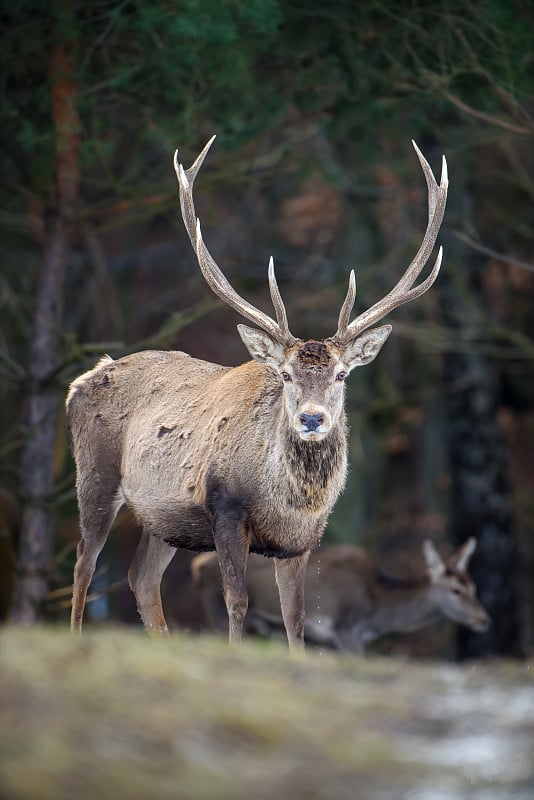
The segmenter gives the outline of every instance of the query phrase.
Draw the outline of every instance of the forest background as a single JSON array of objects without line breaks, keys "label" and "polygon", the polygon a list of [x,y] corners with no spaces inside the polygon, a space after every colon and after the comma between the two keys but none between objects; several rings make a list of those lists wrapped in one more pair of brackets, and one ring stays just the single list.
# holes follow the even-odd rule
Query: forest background
[{"label": "forest background", "polygon": [[[450,192],[443,230],[444,266],[430,293],[392,314],[393,335],[374,365],[351,375],[348,387],[351,468],[347,488],[329,523],[325,541],[359,543],[397,574],[406,574],[426,537],[446,552],[473,534],[479,542],[471,569],[494,626],[484,635],[449,629],[410,638],[410,654],[468,657],[525,654],[534,648],[534,401],[533,397],[534,73],[532,4],[520,0],[318,3],[308,0],[150,0],[56,0],[46,4],[22,0],[5,5],[0,15],[2,82],[0,348],[0,616],[13,622],[66,621],[78,529],[73,470],[62,405],[68,383],[106,352],[115,357],[142,348],[174,348],[230,366],[248,357],[234,329],[239,317],[209,295],[179,216],[173,153],[187,166],[214,132],[218,137],[195,188],[205,241],[237,290],[267,311],[267,263],[271,254],[295,334],[316,339],[334,333],[350,267],[356,267],[359,311],[372,304],[395,284],[419,246],[426,222],[426,186],[409,140],[415,139],[438,175],[442,152],[449,162]],[[125,576],[139,532],[129,514],[122,512],[100,560],[89,618],[138,621]],[[188,579],[189,554],[178,554],[164,578],[164,604],[173,625],[200,628],[203,620]]]}]

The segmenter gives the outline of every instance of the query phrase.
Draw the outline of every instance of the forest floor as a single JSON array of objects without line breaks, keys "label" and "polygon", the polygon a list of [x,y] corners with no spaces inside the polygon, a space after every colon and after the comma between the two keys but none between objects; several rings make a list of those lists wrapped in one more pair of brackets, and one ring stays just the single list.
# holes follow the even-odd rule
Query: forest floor
[{"label": "forest floor", "polygon": [[58,629],[3,629],[0,633],[0,800],[8,800],[241,800],[320,800],[530,800],[534,795],[534,664],[498,662],[461,665],[314,653],[291,658],[283,645],[250,641],[233,650],[216,638],[176,636],[167,641],[151,641],[139,632],[118,629],[89,631],[77,639]]}]

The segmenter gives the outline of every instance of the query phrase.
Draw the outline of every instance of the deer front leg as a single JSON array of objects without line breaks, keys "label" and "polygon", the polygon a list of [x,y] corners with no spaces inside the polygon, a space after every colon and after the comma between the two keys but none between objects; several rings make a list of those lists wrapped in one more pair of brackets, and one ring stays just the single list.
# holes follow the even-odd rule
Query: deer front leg
[{"label": "deer front leg", "polygon": [[217,552],[223,587],[224,598],[228,614],[229,626],[229,644],[241,641],[244,621],[248,606],[248,594],[246,582],[246,570],[249,547],[249,542],[245,529],[245,510],[240,503],[227,496],[224,492],[219,491],[214,494],[211,505],[214,519],[213,532],[215,547]]},{"label": "deer front leg", "polygon": [[304,628],[305,620],[304,587],[306,570],[310,552],[306,551],[303,555],[288,559],[275,559],[275,572],[280,598],[282,615],[287,635],[290,650],[302,650],[304,646]]}]

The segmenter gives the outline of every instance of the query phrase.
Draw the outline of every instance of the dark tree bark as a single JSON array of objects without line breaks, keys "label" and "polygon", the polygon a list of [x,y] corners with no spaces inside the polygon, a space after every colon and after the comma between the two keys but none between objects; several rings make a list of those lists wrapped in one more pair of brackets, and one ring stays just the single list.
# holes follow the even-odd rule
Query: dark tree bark
[{"label": "dark tree bark", "polygon": [[[10,614],[10,621],[29,624],[35,621],[48,587],[47,569],[53,545],[54,517],[50,502],[53,489],[53,470],[56,432],[61,395],[53,376],[61,357],[64,277],[70,254],[73,231],[73,222],[78,196],[79,170],[79,119],[76,107],[77,93],[72,47],[67,39],[53,45],[49,62],[49,78],[53,123],[56,133],[54,176],[54,207],[48,215],[43,255],[36,293],[36,303],[28,357],[27,405],[25,411],[25,426],[26,438],[21,457],[20,490],[23,506],[17,574]],[[73,5],[67,0],[61,8],[63,37],[72,26],[65,25],[65,15],[73,15]]]},{"label": "dark tree bark", "polygon": [[500,381],[496,366],[485,356],[476,351],[476,332],[473,317],[477,312],[470,303],[483,301],[482,275],[484,263],[479,256],[457,252],[457,263],[462,263],[466,293],[463,297],[451,278],[444,275],[441,285],[446,319],[462,345],[445,356],[444,371],[448,422],[447,429],[451,482],[451,501],[450,522],[454,544],[459,545],[472,535],[479,541],[470,570],[476,583],[480,600],[492,618],[492,627],[484,634],[476,634],[463,627],[458,629],[458,656],[460,660],[493,656],[519,656],[522,649],[519,616],[517,558],[514,525],[507,476],[505,444],[498,417],[500,402]]}]

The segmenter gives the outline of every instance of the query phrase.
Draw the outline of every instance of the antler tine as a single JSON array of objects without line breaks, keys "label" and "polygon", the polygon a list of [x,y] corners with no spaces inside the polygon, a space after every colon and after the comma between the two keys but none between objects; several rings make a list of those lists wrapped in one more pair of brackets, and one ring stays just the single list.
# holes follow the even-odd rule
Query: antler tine
[{"label": "antler tine", "polygon": [[178,150],[175,151],[174,160],[174,166],[180,189],[180,198],[183,220],[188,234],[193,247],[196,248],[196,217],[191,195],[191,202],[187,202],[187,192],[192,190],[195,178],[216,136],[215,134],[207,143],[190,168],[185,171],[178,159]]},{"label": "antler tine", "polygon": [[432,253],[443,218],[446,204],[448,187],[448,176],[446,158],[442,157],[442,170],[439,186],[436,181],[431,168],[414,141],[412,142],[425,176],[428,192],[428,222],[423,241],[415,257],[393,289],[383,298],[349,324],[346,309],[349,292],[341,311],[337,331],[333,338],[337,343],[345,345],[373,324],[381,319],[393,309],[422,295],[431,287],[438,275],[442,259],[442,250],[441,246],[431,272],[422,283],[414,287],[414,283],[419,276]]},{"label": "antler tine", "polygon": [[436,260],[430,273],[422,283],[410,289],[402,294],[395,294],[393,290],[381,300],[356,318],[347,328],[344,336],[336,338],[337,343],[346,344],[372,325],[376,322],[380,320],[397,307],[421,296],[433,285],[439,273],[442,261],[443,249],[440,245]]},{"label": "antler tine", "polygon": [[333,339],[337,340],[342,337],[347,328],[356,297],[356,283],[354,270],[351,270],[349,278],[349,283],[347,293],[343,304],[341,308],[338,320],[338,327]]},{"label": "antler tine", "polygon": [[428,223],[423,241],[416,256],[395,288],[401,289],[411,287],[419,275],[429,258],[433,248],[444,216],[448,187],[448,174],[446,158],[442,155],[442,171],[439,186],[437,183],[429,164],[419,149],[416,142],[411,140],[423,170],[427,184],[428,194]]},{"label": "antler tine", "polygon": [[286,311],[278,286],[275,274],[274,265],[274,261],[271,255],[269,262],[268,271],[268,278],[271,297],[275,311],[278,324],[283,334],[288,340],[291,339],[295,340],[289,330]]},{"label": "antler tine", "polygon": [[[204,147],[192,165],[188,170],[183,170],[189,183],[193,183],[200,168],[208,152],[216,137],[215,133]],[[176,150],[174,157],[174,165],[177,176],[178,176],[180,165],[178,158],[178,150]]]},{"label": "antler tine", "polygon": [[183,221],[197,257],[203,275],[213,292],[240,314],[264,330],[284,346],[289,346],[296,341],[295,337],[289,332],[285,310],[275,279],[273,284],[269,275],[269,282],[277,316],[278,323],[266,314],[249,303],[236,292],[226,278],[211,255],[202,238],[200,223],[196,216],[193,198],[193,187],[196,176],[215,137],[210,140],[189,169],[185,171],[178,159],[178,150],[175,154],[174,163],[180,190],[180,203]]}]

